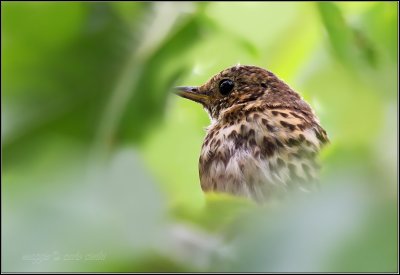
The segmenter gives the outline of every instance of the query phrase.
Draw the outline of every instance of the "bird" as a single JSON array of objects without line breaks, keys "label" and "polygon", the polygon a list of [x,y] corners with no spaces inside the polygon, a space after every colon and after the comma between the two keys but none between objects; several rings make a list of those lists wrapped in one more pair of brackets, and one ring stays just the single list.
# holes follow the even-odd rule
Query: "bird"
[{"label": "bird", "polygon": [[198,86],[182,86],[176,87],[176,92],[179,96],[201,104],[210,117],[211,123],[206,129],[206,135],[202,145],[199,160],[199,173],[201,189],[205,192],[226,193],[235,196],[244,197],[260,203],[277,198],[281,198],[292,191],[304,192],[308,193],[319,189],[318,177],[320,166],[318,159],[318,153],[329,141],[326,131],[322,127],[317,116],[308,103],[294,90],[270,71],[256,66],[246,65],[237,65],[228,68],[211,77],[205,84]]}]

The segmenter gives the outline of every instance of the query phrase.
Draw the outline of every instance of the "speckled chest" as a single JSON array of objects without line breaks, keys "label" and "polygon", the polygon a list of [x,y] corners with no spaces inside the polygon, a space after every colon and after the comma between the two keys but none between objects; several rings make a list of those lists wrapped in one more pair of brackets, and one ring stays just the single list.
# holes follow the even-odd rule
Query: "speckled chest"
[{"label": "speckled chest", "polygon": [[200,181],[203,190],[228,193],[252,198],[258,200],[264,200],[270,196],[285,192],[294,186],[305,191],[311,189],[317,175],[318,165],[316,161],[316,155],[322,144],[326,142],[323,129],[313,120],[294,110],[284,109],[264,109],[254,108],[248,110],[244,109],[239,116],[235,112],[235,117],[230,117],[227,113],[224,119],[214,123],[208,128],[206,137],[202,146],[199,164]]}]

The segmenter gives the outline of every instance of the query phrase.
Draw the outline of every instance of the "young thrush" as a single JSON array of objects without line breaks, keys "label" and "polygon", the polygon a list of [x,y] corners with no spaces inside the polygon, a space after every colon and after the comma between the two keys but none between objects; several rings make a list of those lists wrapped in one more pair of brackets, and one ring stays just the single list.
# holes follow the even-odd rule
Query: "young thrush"
[{"label": "young thrush", "polygon": [[315,189],[317,176],[319,168],[316,158],[319,151],[328,140],[325,130],[320,126],[319,121],[308,104],[292,89],[272,73],[259,67],[238,65],[224,70],[213,77],[202,86],[194,87],[177,87],[178,95],[202,104],[211,119],[211,125],[207,128],[207,132],[201,151],[199,162],[199,171],[202,191],[222,192],[251,198],[257,201],[264,201],[274,196],[281,195],[292,189],[307,191]]}]

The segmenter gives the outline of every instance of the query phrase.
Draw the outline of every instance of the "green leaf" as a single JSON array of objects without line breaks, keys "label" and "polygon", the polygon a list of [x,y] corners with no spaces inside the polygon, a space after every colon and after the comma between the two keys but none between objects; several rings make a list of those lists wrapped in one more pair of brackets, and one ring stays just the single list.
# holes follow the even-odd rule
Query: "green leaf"
[{"label": "green leaf", "polygon": [[364,35],[373,43],[374,47],[378,49],[380,55],[384,57],[390,62],[396,63],[398,51],[398,3],[380,2],[381,3],[376,3],[371,7],[362,15],[361,22]]},{"label": "green leaf", "polygon": [[[160,119],[164,111],[164,105],[167,98],[171,93],[171,88],[175,83],[177,79],[182,77],[187,70],[185,59],[183,57],[202,35],[204,31],[201,20],[196,17],[189,18],[184,22],[158,46],[156,51],[147,59],[141,62],[140,68],[137,72],[136,80],[132,90],[132,96],[128,101],[120,122],[119,123],[117,137],[118,139],[139,141],[147,131],[153,127],[155,122]],[[136,125],[140,127],[132,127]]]},{"label": "green leaf", "polygon": [[[2,86],[4,93],[3,104],[5,111],[1,121],[6,130],[2,137],[4,155],[7,160],[7,165],[11,164],[13,157],[22,154],[29,154],[35,141],[52,133],[76,138],[83,142],[90,143],[96,131],[99,118],[112,86],[128,53],[132,50],[132,32],[107,3],[69,3],[67,12],[63,11],[63,6],[50,5],[46,14],[34,4],[28,3],[15,7],[12,3],[6,3],[12,7],[3,20],[6,31],[3,38],[8,42],[3,50],[7,53],[2,63],[3,68],[11,68],[10,75],[6,73]],[[28,12],[32,18],[39,17],[46,22],[54,22],[51,24],[41,24],[40,28],[32,27],[32,22],[28,20],[14,21]],[[56,40],[56,38],[43,38],[42,33],[47,33],[64,41],[56,44],[50,43],[52,48],[42,47],[49,40]],[[48,33],[53,29],[52,25],[61,25],[66,30],[69,25],[74,27],[67,32]],[[26,30],[30,30],[33,34],[27,35]],[[69,24],[69,20],[74,20],[74,24]],[[20,59],[20,56],[33,58]],[[34,40],[29,43],[27,39]],[[68,38],[63,37],[68,34]]]},{"label": "green leaf", "polygon": [[354,44],[353,38],[353,34],[351,30],[347,24],[340,10],[334,3],[328,2],[319,2],[317,6],[323,22],[329,37],[329,39],[335,54],[342,62],[346,63],[350,62],[354,59],[354,55],[356,51]]}]

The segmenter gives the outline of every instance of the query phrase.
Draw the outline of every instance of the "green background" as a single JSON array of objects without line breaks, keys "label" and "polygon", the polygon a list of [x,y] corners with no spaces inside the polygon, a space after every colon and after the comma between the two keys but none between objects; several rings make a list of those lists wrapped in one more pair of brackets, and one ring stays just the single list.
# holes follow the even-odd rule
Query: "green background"
[{"label": "green background", "polygon": [[[398,2],[303,3],[197,3],[63,2],[20,3],[1,2],[2,42],[2,114],[2,271],[266,271],[397,272],[398,224],[397,216],[398,86]],[[201,106],[173,95],[171,87],[179,85],[199,85],[223,69],[240,63],[263,67],[273,72],[301,94],[312,105],[332,143],[322,153],[321,192],[304,197],[295,197],[280,205],[256,206],[244,200],[222,195],[204,196],[200,189],[197,164],[201,145],[209,119]]]}]

